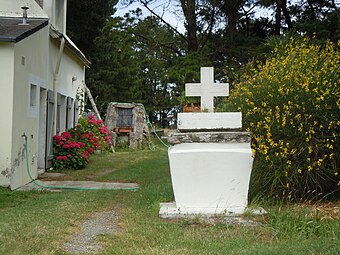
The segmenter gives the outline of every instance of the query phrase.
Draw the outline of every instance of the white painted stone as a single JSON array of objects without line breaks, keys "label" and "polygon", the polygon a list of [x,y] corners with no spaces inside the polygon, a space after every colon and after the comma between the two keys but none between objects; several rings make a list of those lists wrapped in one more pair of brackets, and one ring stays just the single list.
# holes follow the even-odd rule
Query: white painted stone
[{"label": "white painted stone", "polygon": [[[179,209],[178,209],[175,202],[167,202],[165,203],[160,203],[159,217],[165,219],[178,219],[182,218],[189,219],[197,219],[198,216],[200,219],[214,222],[217,218],[218,222],[237,224],[243,224],[247,226],[256,226],[257,224],[256,222],[250,221],[246,219],[241,219],[242,214],[228,212],[221,214],[217,215],[214,213],[210,214],[204,213],[206,214],[188,213]],[[246,213],[256,216],[263,215],[267,214],[267,211],[261,207],[253,209],[246,208]]]},{"label": "white painted stone", "polygon": [[171,176],[177,210],[181,213],[194,214],[243,214],[246,208],[247,203],[249,184],[253,160],[250,143],[185,143],[172,146],[169,150],[169,157]]},{"label": "white painted stone", "polygon": [[179,131],[186,130],[214,130],[233,129],[237,129],[242,128],[242,112],[217,112],[213,113],[203,112],[196,112],[194,113],[178,113],[178,118],[177,127]]},{"label": "white painted stone", "polygon": [[178,127],[179,131],[169,137],[173,145],[168,150],[172,183],[176,203],[161,204],[160,217],[181,217],[181,215],[213,215],[217,214],[230,215],[239,215],[245,212],[247,205],[249,184],[253,161],[252,151],[250,145],[250,133],[241,132],[237,135],[233,132],[228,132],[224,130],[242,128],[242,116],[240,112],[226,113],[213,113],[213,101],[215,96],[228,96],[228,84],[214,84],[213,68],[203,67],[201,71],[201,84],[186,84],[186,96],[201,96],[201,109],[206,109],[210,112],[192,113],[178,113]]},{"label": "white painted stone", "polygon": [[210,111],[208,112],[213,112],[214,106],[214,97],[221,96],[229,96],[229,84],[225,83],[214,83],[214,71],[213,67],[201,67],[201,83],[189,83],[185,84],[185,96],[197,96],[201,97],[201,109]]}]

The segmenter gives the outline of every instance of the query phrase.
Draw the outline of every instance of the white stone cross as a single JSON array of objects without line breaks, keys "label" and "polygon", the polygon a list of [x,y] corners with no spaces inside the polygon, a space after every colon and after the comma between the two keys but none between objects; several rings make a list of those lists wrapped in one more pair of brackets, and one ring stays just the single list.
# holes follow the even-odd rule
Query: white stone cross
[{"label": "white stone cross", "polygon": [[214,97],[219,96],[229,96],[229,83],[214,83],[214,67],[201,67],[201,83],[189,83],[185,84],[185,92],[186,96],[201,96],[201,110],[205,109],[210,112],[214,112]]}]

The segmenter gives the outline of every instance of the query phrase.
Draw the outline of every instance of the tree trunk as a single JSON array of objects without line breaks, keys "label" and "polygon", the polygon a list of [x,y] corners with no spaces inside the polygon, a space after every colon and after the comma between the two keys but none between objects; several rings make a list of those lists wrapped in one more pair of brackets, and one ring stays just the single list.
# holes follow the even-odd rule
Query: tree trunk
[{"label": "tree trunk", "polygon": [[228,23],[227,32],[231,39],[232,42],[234,40],[234,36],[237,31],[237,25],[238,17],[237,13],[233,12],[230,12],[228,15]]},{"label": "tree trunk", "polygon": [[239,10],[242,4],[243,0],[239,0],[231,1],[225,0],[224,3],[224,11],[226,15],[228,20],[228,24],[227,31],[233,41],[235,33],[237,32],[237,25],[239,18]]},{"label": "tree trunk", "polygon": [[231,40],[232,43],[235,35],[237,31],[237,24],[239,20],[240,14],[239,16],[239,11],[243,4],[244,4],[244,0],[226,0],[222,1],[218,0],[210,0],[210,1],[213,5],[214,6],[218,7],[220,10],[225,16],[227,20],[227,28],[226,30]]},{"label": "tree trunk", "polygon": [[286,23],[288,27],[288,30],[292,29],[292,23],[289,12],[288,13],[287,6],[287,0],[283,0],[282,2],[282,6],[281,7],[283,15],[285,18]]},{"label": "tree trunk", "polygon": [[194,52],[198,50],[197,33],[196,12],[195,14],[196,8],[195,0],[180,0],[181,5],[184,15],[186,22],[186,27],[188,39],[188,52]]},{"label": "tree trunk", "polygon": [[316,17],[315,10],[313,4],[314,3],[310,0],[307,0],[308,6],[309,4],[310,12],[310,17],[308,17],[312,20],[316,20],[317,19]]},{"label": "tree trunk", "polygon": [[277,7],[276,5],[275,23],[275,34],[280,35],[281,27],[281,14],[282,4],[282,0],[277,0],[276,3]]}]

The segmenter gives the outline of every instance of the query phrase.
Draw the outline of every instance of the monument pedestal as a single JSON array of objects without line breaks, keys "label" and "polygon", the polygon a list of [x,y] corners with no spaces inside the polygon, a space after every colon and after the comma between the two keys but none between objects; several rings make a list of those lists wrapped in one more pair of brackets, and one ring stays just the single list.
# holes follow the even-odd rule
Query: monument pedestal
[{"label": "monument pedestal", "polygon": [[252,154],[250,144],[244,143],[185,143],[172,146],[169,150],[169,156],[172,182],[177,209],[183,213],[202,214],[218,214],[225,213],[242,214],[247,206],[248,190],[249,183],[252,166]]},{"label": "monument pedestal", "polygon": [[169,135],[169,141],[173,144],[168,150],[172,183],[175,199],[175,204],[163,204],[161,210],[160,215],[175,214],[190,215],[194,214],[207,215],[221,214],[232,215],[244,214],[247,204],[249,183],[253,160],[250,145],[250,134],[246,132],[196,132],[186,133],[176,132]]},{"label": "monument pedestal", "polygon": [[163,218],[172,218],[195,215],[206,216],[221,214],[230,216],[243,214],[247,206],[249,184],[253,162],[252,151],[250,145],[251,136],[249,132],[235,131],[242,129],[242,115],[238,112],[213,113],[213,97],[218,96],[228,96],[228,84],[215,84],[213,78],[213,69],[204,67],[201,71],[201,84],[186,84],[186,96],[201,96],[201,109],[207,109],[209,112],[195,113],[178,113],[178,131],[169,134],[168,141],[171,146],[168,152],[173,190],[175,199],[175,203],[162,203],[159,215]]}]

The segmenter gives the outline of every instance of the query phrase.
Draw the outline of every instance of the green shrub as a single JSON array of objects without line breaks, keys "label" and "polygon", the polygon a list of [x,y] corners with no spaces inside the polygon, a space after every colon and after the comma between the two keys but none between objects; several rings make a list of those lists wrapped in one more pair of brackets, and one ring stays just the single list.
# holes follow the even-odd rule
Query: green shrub
[{"label": "green shrub", "polygon": [[227,100],[227,106],[243,112],[244,125],[253,135],[252,145],[256,154],[254,176],[259,181],[254,185],[260,185],[261,189],[266,186],[266,191],[273,195],[278,195],[285,198],[300,199],[318,198],[327,194],[338,192],[340,186],[339,163],[340,91],[339,87],[340,75],[340,57],[339,50],[340,42],[336,45],[329,43],[323,46],[314,45],[308,39],[298,40],[292,38],[286,43],[277,44],[270,57],[261,65],[243,77],[243,82],[237,85]]},{"label": "green shrub", "polygon": [[79,122],[76,127],[72,128],[66,132],[64,132],[60,135],[54,135],[53,140],[54,153],[53,166],[56,169],[79,169],[83,168],[88,164],[90,155],[96,150],[110,150],[111,144],[111,134],[101,120],[97,120],[91,115],[87,118],[83,117],[79,119]]}]

